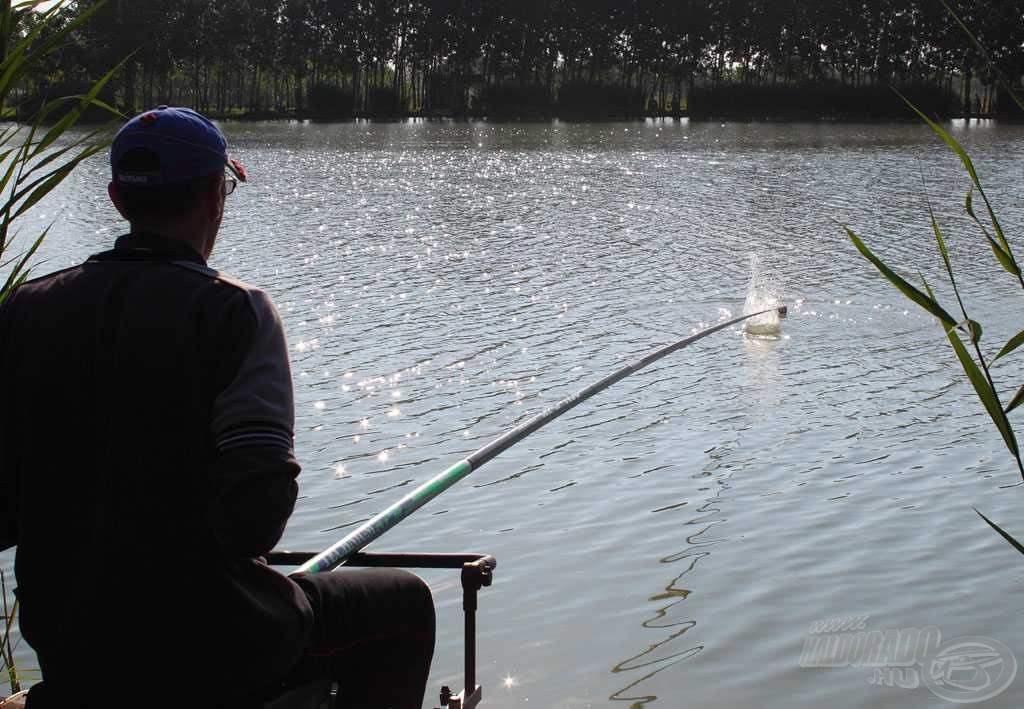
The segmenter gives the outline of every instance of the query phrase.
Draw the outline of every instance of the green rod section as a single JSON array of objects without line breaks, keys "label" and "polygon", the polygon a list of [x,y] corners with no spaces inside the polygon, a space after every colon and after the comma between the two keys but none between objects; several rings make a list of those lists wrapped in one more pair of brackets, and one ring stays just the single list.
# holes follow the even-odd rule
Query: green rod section
[{"label": "green rod section", "polygon": [[776,311],[780,318],[787,316],[787,306],[779,306],[722,322],[674,343],[661,347],[639,360],[619,369],[580,391],[566,397],[541,413],[507,432],[420,486],[296,569],[293,573],[329,571],[344,563],[348,558],[385,533],[414,512],[502,452],[556,418],[604,389],[660,359],[705,337],[754,317]]},{"label": "green rod section", "polygon": [[464,478],[473,470],[468,460],[463,459],[406,495],[327,549],[300,566],[292,573],[329,571],[344,563],[351,556],[382,535],[421,507]]}]

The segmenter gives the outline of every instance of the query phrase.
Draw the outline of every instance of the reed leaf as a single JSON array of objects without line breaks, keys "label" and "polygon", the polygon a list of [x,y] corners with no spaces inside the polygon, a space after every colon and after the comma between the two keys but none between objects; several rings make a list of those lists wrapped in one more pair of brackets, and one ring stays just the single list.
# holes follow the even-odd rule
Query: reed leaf
[{"label": "reed leaf", "polygon": [[27,194],[10,219],[16,219],[34,206],[51,191],[60,184],[81,161],[96,151],[85,151],[86,153],[57,168],[47,175],[39,179],[19,194],[19,198]]},{"label": "reed leaf", "polygon": [[1020,553],[1024,555],[1024,545],[975,508],[972,508],[981,518]]},{"label": "reed leaf", "polygon": [[963,33],[967,36],[974,47],[984,59],[996,76],[997,82],[1001,88],[1007,91],[1017,105],[1024,111],[1024,99],[1014,91],[1010,81],[1006,77],[997,63],[993,61],[985,46],[979,40],[946,0],[940,0],[947,12],[952,17]]},{"label": "reed leaf", "polygon": [[[56,142],[73,127],[89,107],[97,107],[119,118],[124,116],[98,96],[124,62],[121,62],[92,85],[85,94],[51,100],[37,110],[30,125],[5,127],[0,134],[0,146],[10,146],[0,152],[0,162],[7,161],[0,174],[0,260],[13,265],[0,289],[0,303],[9,294],[10,290],[23,282],[30,273],[29,262],[48,233],[49,227],[35,239],[27,251],[14,259],[3,258],[10,245],[9,235],[13,223],[38,203],[58,185],[84,160],[104,149],[109,142],[101,136],[103,128],[74,139],[68,145],[57,147]],[[4,37],[14,37],[17,20],[25,12],[37,12],[36,21],[24,36],[5,46],[6,52],[0,59],[0,98],[6,97],[25,72],[37,68],[40,59],[63,46],[68,38],[104,4],[105,0],[92,4],[61,27],[55,27],[54,21],[70,1],[66,0],[41,5],[34,0],[16,9],[0,6],[0,29],[5,31]],[[45,130],[41,125],[56,111],[68,105],[70,109]],[[55,31],[44,37],[42,31],[48,28]]]},{"label": "reed leaf", "polygon": [[5,145],[17,133],[20,127],[15,123],[0,130],[0,145]]},{"label": "reed leaf", "polygon": [[[37,145],[29,156],[30,159],[35,157],[48,148],[59,137],[65,133],[75,125],[89,106],[97,106],[109,111],[114,115],[123,118],[123,114],[97,98],[100,92],[127,60],[127,57],[113,69],[96,81],[87,94],[62,98],[48,104],[56,108],[54,104],[58,104],[76,100],[80,103],[51,127]],[[44,107],[42,114],[47,115],[51,112]]]},{"label": "reed leaf", "polygon": [[[38,23],[28,33],[12,46],[8,47],[7,54],[0,62],[0,94],[7,95],[22,73],[51,51],[70,34],[68,25],[55,33],[34,47],[34,52],[29,51],[38,40],[43,30],[49,26],[66,4],[66,0],[60,0],[47,10],[42,11]],[[7,29],[13,31],[13,21]],[[10,37],[12,32],[8,31],[5,36]]]},{"label": "reed leaf", "polygon": [[105,145],[100,139],[107,131],[107,127],[103,127],[81,137],[62,148],[48,151],[42,158],[32,163],[30,167],[19,176],[18,183],[22,183],[25,179],[44,168],[51,163],[83,146],[89,147],[96,144]]},{"label": "reed leaf", "polygon": [[953,290],[965,319],[957,326],[968,333],[973,344],[977,344],[980,340],[982,335],[982,327],[979,323],[969,318],[959,291],[946,244],[933,209],[929,202],[928,209],[933,233]]},{"label": "reed leaf", "polygon": [[1017,392],[1006,407],[1004,411],[1008,414],[1015,409],[1022,403],[1024,403],[1024,385]]},{"label": "reed leaf", "polygon": [[[16,192],[0,210],[9,212],[14,206],[18,205],[10,219],[15,219],[33,206],[64,179],[78,164],[105,148],[107,144],[93,142],[85,147],[71,159],[30,183]],[[34,171],[29,170],[21,179],[25,178]]]},{"label": "reed leaf", "polygon": [[981,339],[983,332],[982,325],[978,322],[969,318],[967,318],[957,324],[957,328],[969,336],[971,340],[972,344],[977,344]]},{"label": "reed leaf", "polygon": [[19,601],[16,597],[11,607],[8,607],[5,594],[4,609],[4,633],[2,638],[0,638],[0,649],[3,649],[6,656],[5,662],[9,665],[13,664],[13,652],[11,646],[10,639],[16,620]]},{"label": "reed leaf", "polygon": [[[68,4],[68,0],[58,0],[47,9],[37,11],[39,15],[36,25],[23,37],[8,49],[7,55],[0,63],[0,93],[6,94],[20,74],[27,69],[37,65],[39,60],[64,46],[66,40],[84,23],[105,4],[107,0],[99,0],[80,12],[68,23],[49,36],[39,41],[42,30],[52,27],[52,23]],[[5,36],[11,36],[10,32]]]},{"label": "reed leaf", "polygon": [[956,329],[959,324],[934,298],[927,295],[898,275],[876,256],[851,229],[844,227],[848,236],[860,253],[867,259],[895,286],[907,297],[940,320],[947,329]]},{"label": "reed leaf", "polygon": [[980,186],[980,180],[972,160],[966,151],[946,130],[920,110],[917,106],[896,89],[892,90],[955,152],[960,159],[975,186],[984,198],[984,193]]},{"label": "reed leaf", "polygon": [[1024,331],[1022,331],[1011,338],[995,357],[995,361],[1004,356],[1009,354],[1015,350],[1023,344],[1024,344]]},{"label": "reed leaf", "polygon": [[32,268],[26,268],[18,275],[18,277],[13,283],[10,290],[7,292],[12,292],[29,278],[33,270]]},{"label": "reed leaf", "polygon": [[[4,172],[3,176],[0,179],[0,192],[5,191],[9,182],[15,175],[24,162],[24,156],[29,147],[26,143],[16,148],[14,156]],[[5,203],[0,209],[7,210],[10,205]]]},{"label": "reed leaf", "polygon": [[39,235],[27,251],[19,257],[18,263],[9,274],[4,286],[0,290],[0,303],[2,303],[13,289],[22,283],[28,276],[30,271],[27,267],[29,261],[38,249],[46,237],[52,225],[52,223]]},{"label": "reed leaf", "polygon": [[[925,114],[913,103],[897,90],[893,90],[956,154],[960,159],[985,205],[993,229],[1000,245],[1009,257],[1015,261],[1011,247],[1005,236],[1003,229],[985,192],[973,162],[964,148],[940,125]],[[1024,286],[1024,279],[1021,284]]]},{"label": "reed leaf", "polygon": [[85,136],[80,139],[72,143],[61,148],[52,150],[43,155],[41,159],[38,160],[20,174],[17,181],[20,185],[27,177],[43,169],[48,165],[55,162],[75,149],[87,141],[88,136]]},{"label": "reed leaf", "polygon": [[980,221],[973,208],[973,185],[966,196],[965,203],[965,212],[975,223],[981,230],[998,262],[1007,271],[1020,279],[1022,274],[1021,269],[1011,254],[1004,250],[996,240],[992,238],[984,224]]},{"label": "reed leaf", "polygon": [[[1020,453],[1018,444],[1009,421],[998,400],[998,396],[979,366],[974,360],[961,340],[955,328],[945,328],[946,336],[958,358],[964,371],[983,405],[999,431],[1008,450],[1019,460]],[[924,284],[929,296],[934,300],[934,295],[926,280]]]},{"label": "reed leaf", "polygon": [[986,233],[985,235],[991,249],[997,260],[1004,269],[1016,277],[1021,278],[1022,273],[1020,268],[1011,255],[1004,251],[1000,244]]},{"label": "reed leaf", "polygon": [[1000,405],[994,390],[989,384],[981,370],[975,362],[955,331],[947,330],[946,334],[963,368],[983,405],[999,431],[1007,448],[1015,458],[1019,458],[1020,454],[1018,443],[1005,413]]},{"label": "reed leaf", "polygon": [[17,693],[21,689],[18,670],[14,661],[13,649],[10,642],[11,633],[16,621],[19,601],[15,596],[12,606],[8,606],[6,581],[3,571],[0,569],[0,595],[3,605],[3,635],[0,639],[0,660],[3,660],[3,667],[6,671],[9,684],[13,693]]}]

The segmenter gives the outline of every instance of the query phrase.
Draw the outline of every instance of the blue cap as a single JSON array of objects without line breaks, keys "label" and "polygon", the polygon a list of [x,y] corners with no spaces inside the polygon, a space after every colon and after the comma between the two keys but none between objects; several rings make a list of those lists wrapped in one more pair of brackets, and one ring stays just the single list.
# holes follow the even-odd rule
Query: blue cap
[{"label": "blue cap", "polygon": [[[226,138],[214,124],[196,111],[186,108],[160,106],[130,119],[119,131],[113,141],[110,155],[113,178],[116,183],[144,186],[156,186],[183,182],[202,177],[217,174],[226,169],[241,181],[247,181],[247,175],[243,166],[228,156]],[[146,149],[156,156],[151,169],[140,171],[128,169],[118,170],[118,164],[127,153],[136,149]]]}]

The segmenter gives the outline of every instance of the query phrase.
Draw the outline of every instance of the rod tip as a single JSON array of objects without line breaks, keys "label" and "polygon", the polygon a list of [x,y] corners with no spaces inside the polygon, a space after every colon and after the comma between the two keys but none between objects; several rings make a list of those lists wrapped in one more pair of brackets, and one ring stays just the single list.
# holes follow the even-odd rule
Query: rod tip
[{"label": "rod tip", "polygon": [[788,306],[784,305],[778,307],[777,310],[778,316],[781,318],[786,318],[788,315]]}]

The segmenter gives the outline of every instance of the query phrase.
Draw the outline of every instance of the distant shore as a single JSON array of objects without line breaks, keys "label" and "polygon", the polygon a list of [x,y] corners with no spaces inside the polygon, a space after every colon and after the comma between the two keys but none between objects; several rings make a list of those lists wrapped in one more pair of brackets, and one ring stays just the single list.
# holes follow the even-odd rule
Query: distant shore
[{"label": "distant shore", "polygon": [[[757,115],[691,116],[685,113],[677,115],[603,115],[597,116],[549,114],[497,115],[454,113],[450,114],[364,115],[329,115],[305,113],[279,113],[269,112],[221,114],[210,112],[205,115],[215,121],[247,123],[269,122],[348,123],[360,122],[375,123],[397,123],[411,121],[429,123],[433,122],[525,123],[549,123],[555,121],[568,124],[660,121],[670,123],[685,122],[694,123],[761,123],[770,124],[809,123],[841,125],[846,124],[885,124],[920,123],[920,118],[914,114],[897,116],[795,116]],[[939,117],[940,121],[958,120],[989,121],[1010,125],[1024,124],[1024,116],[956,116]],[[97,126],[109,121],[105,118],[83,119],[77,122],[85,126]],[[15,117],[0,118],[0,123],[19,122]]]},{"label": "distant shore", "polygon": [[403,110],[393,104],[382,110],[355,110],[350,100],[338,105],[280,109],[242,109],[218,110],[214,107],[198,107],[207,115],[220,120],[260,121],[265,120],[305,120],[319,122],[362,120],[479,120],[501,122],[551,121],[582,122],[689,119],[696,121],[832,122],[895,122],[920,120],[908,102],[927,115],[943,120],[970,118],[1020,121],[1024,113],[1000,105],[965,107],[960,97],[946,87],[923,85],[901,87],[899,93],[886,86],[875,85],[852,88],[834,84],[779,86],[732,85],[695,87],[675,106],[660,105],[655,102],[616,100],[602,103],[592,94],[575,101],[543,100],[538,101],[510,100],[471,101],[469,107],[439,107],[427,110]]},{"label": "distant shore", "polygon": [[876,84],[851,87],[833,81],[795,84],[752,84],[732,83],[693,86],[676,100],[655,100],[621,87],[580,87],[564,89],[556,95],[543,91],[497,91],[473,97],[463,106],[410,110],[399,101],[380,102],[376,110],[360,110],[348,93],[336,102],[316,100],[318,95],[311,95],[309,104],[300,109],[205,111],[218,119],[257,120],[308,120],[312,121],[433,119],[442,120],[547,121],[584,122],[659,119],[686,119],[701,121],[832,122],[887,122],[920,120],[908,103],[927,115],[944,120],[959,118],[1024,119],[1024,113],[1003,103],[965,105],[961,96],[949,86],[921,83],[900,86],[898,92],[886,85]]},{"label": "distant shore", "polygon": [[[907,109],[904,113],[885,115],[819,115],[807,113],[743,113],[703,114],[695,115],[684,111],[677,114],[614,114],[550,113],[528,112],[521,113],[447,112],[388,114],[330,114],[305,111],[232,111],[226,112],[204,111],[204,115],[216,121],[342,123],[363,121],[380,123],[414,121],[433,122],[439,121],[505,123],[545,123],[553,121],[568,123],[642,122],[649,121],[677,122],[685,120],[690,122],[777,123],[865,124],[920,122],[920,117]],[[956,120],[982,120],[1010,124],[1024,124],[1024,115],[933,115],[941,121]],[[83,125],[97,125],[110,121],[107,115],[85,116],[77,122]],[[0,118],[0,122],[17,122],[22,119],[10,115]],[[124,111],[126,115],[132,114],[130,109]]]},{"label": "distant shore", "polygon": [[[389,114],[328,114],[308,112],[274,112],[270,111],[218,113],[210,110],[206,115],[215,120],[247,122],[272,121],[347,122],[359,121],[392,122],[415,120],[427,122],[436,121],[475,121],[499,123],[512,122],[543,122],[558,121],[570,123],[628,122],[653,120],[666,121],[717,122],[814,123],[888,123],[919,122],[920,118],[908,110],[902,114],[882,115],[870,115],[763,114],[754,112],[746,114],[714,114],[692,115],[685,111],[677,114],[615,114],[543,113],[529,112],[520,114],[452,112]],[[1008,123],[1021,123],[1024,117],[1010,115],[939,115],[940,120],[995,120]]]}]

